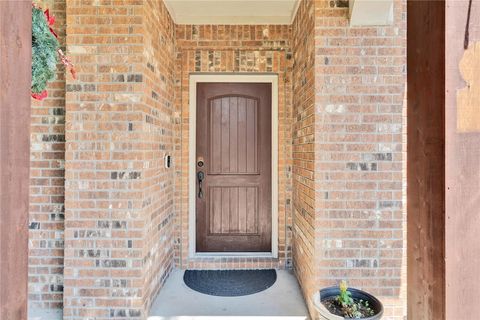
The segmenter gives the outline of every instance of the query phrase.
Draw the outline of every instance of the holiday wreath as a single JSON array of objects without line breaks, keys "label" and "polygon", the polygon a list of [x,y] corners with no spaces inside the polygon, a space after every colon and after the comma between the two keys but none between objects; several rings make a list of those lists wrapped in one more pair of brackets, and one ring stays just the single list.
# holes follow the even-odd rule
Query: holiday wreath
[{"label": "holiday wreath", "polygon": [[48,8],[44,13],[42,9],[34,4],[32,7],[32,82],[31,87],[32,97],[38,100],[44,99],[47,95],[46,89],[48,82],[54,80],[57,67],[57,63],[60,61],[68,68],[75,79],[75,71],[71,62],[64,54],[61,50],[57,35],[52,28],[55,21],[54,16],[50,16]]}]

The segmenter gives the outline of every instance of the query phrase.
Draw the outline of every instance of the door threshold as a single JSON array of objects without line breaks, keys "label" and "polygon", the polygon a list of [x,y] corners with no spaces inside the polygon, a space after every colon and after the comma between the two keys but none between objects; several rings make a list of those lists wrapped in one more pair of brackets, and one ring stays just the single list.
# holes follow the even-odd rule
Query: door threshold
[{"label": "door threshold", "polygon": [[149,320],[208,320],[212,319],[221,320],[306,320],[309,318],[306,316],[253,316],[249,315],[243,316],[225,316],[220,316],[151,316],[146,319]]},{"label": "door threshold", "polygon": [[193,254],[193,258],[223,258],[221,257],[230,258],[234,257],[251,258],[278,258],[271,252],[197,252]]}]

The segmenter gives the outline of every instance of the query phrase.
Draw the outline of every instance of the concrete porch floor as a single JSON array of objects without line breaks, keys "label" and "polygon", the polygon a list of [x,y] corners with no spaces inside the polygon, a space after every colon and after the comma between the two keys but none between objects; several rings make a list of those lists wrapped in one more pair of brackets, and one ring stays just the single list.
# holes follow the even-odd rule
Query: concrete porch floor
[{"label": "concrete porch floor", "polygon": [[284,270],[277,270],[277,280],[273,286],[262,292],[251,295],[236,297],[216,297],[197,292],[187,287],[183,280],[184,270],[175,269],[171,274],[152,305],[148,320],[192,320],[221,319],[252,319],[304,320],[309,319],[307,309],[299,285],[293,272]]}]

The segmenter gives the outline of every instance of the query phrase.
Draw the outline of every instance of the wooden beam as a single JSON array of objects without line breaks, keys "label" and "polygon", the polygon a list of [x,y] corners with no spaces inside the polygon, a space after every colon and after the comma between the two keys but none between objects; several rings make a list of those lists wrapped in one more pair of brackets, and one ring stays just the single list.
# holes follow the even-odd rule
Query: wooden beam
[{"label": "wooden beam", "polygon": [[[445,61],[445,2],[437,0],[429,1],[407,1],[407,116],[407,253],[408,257],[407,268],[407,296],[409,320],[445,320],[445,271],[444,267],[445,205],[444,187],[445,183],[445,159],[444,155],[445,133]],[[461,319],[452,317],[447,319]]]},{"label": "wooden beam", "polygon": [[1,194],[0,211],[0,319],[7,320],[27,319],[27,294],[28,234],[29,174],[30,140],[30,97],[31,75],[31,1],[0,1],[0,156],[0,173],[1,177],[0,188]]},{"label": "wooden beam", "polygon": [[[480,75],[480,1],[472,0],[469,24],[467,29],[469,6],[469,0],[447,0],[446,15],[446,46],[447,50],[445,59],[446,69],[446,219],[446,253],[446,319],[466,319],[479,318],[476,304],[480,301],[480,144]],[[468,49],[464,48],[464,42],[468,42]]]}]

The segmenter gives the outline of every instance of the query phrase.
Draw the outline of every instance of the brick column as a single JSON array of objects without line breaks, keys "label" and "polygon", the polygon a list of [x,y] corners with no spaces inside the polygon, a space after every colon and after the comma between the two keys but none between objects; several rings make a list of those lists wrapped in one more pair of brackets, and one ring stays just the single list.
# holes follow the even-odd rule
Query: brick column
[{"label": "brick column", "polygon": [[386,308],[385,316],[389,318],[403,318],[405,301],[405,253],[404,238],[405,212],[403,204],[405,183],[404,118],[405,114],[404,99],[406,76],[406,1],[396,0],[394,4],[394,22],[391,26],[349,27],[348,8],[344,1],[315,1],[315,211],[316,282],[319,287],[335,284],[341,279],[347,279],[351,286],[365,289],[380,297]]},{"label": "brick column", "polygon": [[405,313],[405,212],[403,204],[405,186],[404,113],[404,94],[406,70],[405,1],[399,0],[394,2],[394,24],[390,26],[350,27],[348,19],[348,1],[302,1],[293,25],[293,49],[295,57],[293,72],[294,105],[293,142],[294,265],[309,305],[314,291],[324,287],[337,284],[341,279],[346,279],[350,285],[370,291],[381,298],[386,308],[385,315],[389,318],[402,318]]},{"label": "brick column", "polygon": [[317,288],[315,284],[315,250],[314,246],[315,226],[315,174],[314,170],[315,132],[315,61],[314,50],[315,40],[314,36],[315,14],[313,1],[302,1],[297,12],[297,15],[293,23],[293,36],[292,46],[294,57],[294,64],[292,73],[293,93],[293,120],[292,127],[293,183],[293,247],[292,247],[295,270],[310,309],[312,309],[310,297]]},{"label": "brick column", "polygon": [[78,81],[66,80],[65,226],[64,319],[77,319],[91,317],[97,319],[118,318],[139,319],[145,317],[152,299],[171,269],[173,258],[171,227],[172,215],[173,172],[163,168],[163,155],[173,150],[170,114],[173,108],[173,54],[173,25],[163,4],[157,1],[134,1],[112,2],[67,0],[67,51],[72,58],[78,72]]},{"label": "brick column", "polygon": [[[48,84],[48,97],[41,101],[32,99],[30,166],[29,244],[29,308],[34,310],[38,308],[53,309],[61,309],[63,305],[63,277],[64,221],[64,188],[65,124],[65,68],[60,62],[57,66],[56,79]],[[44,9],[49,9],[50,14],[55,15],[55,22],[54,29],[58,36],[61,46],[65,44],[65,28],[66,23],[65,10],[65,0],[45,0],[39,3]]]},{"label": "brick column", "polygon": [[95,5],[82,1],[67,1],[67,51],[71,56],[78,72],[78,81],[67,80],[66,91],[65,220],[64,319],[74,319],[88,317],[104,318],[121,316],[131,318],[139,318],[142,314],[142,243],[143,219],[141,214],[142,200],[143,141],[138,130],[142,120],[141,108],[142,88],[135,80],[141,79],[142,28],[141,5],[135,3],[119,5]]}]

